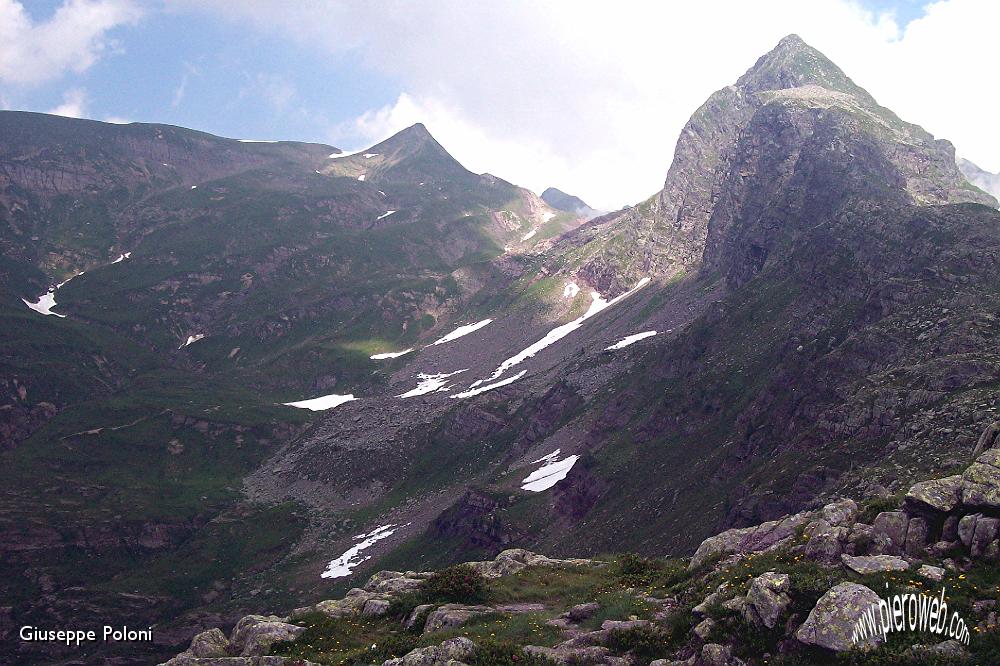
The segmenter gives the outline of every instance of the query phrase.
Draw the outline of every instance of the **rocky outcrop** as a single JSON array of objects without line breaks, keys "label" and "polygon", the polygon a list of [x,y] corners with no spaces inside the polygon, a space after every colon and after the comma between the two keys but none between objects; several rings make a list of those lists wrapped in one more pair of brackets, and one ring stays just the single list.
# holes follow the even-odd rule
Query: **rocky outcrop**
[{"label": "rocky outcrop", "polygon": [[746,596],[744,608],[744,616],[750,623],[770,629],[774,628],[792,600],[789,594],[790,588],[790,577],[786,573],[768,572],[755,578],[752,582]]},{"label": "rocky outcrop", "polygon": [[803,644],[821,647],[838,652],[853,649],[852,633],[859,617],[874,604],[878,605],[879,597],[875,592],[865,586],[854,583],[846,582],[837,585],[821,597],[805,621],[796,632],[795,637]]},{"label": "rocky outcrop", "polygon": [[392,659],[383,662],[382,666],[461,666],[462,662],[472,657],[476,648],[475,643],[467,638],[457,637],[443,642],[439,645],[415,649],[400,658]]},{"label": "rocky outcrop", "polygon": [[483,562],[473,562],[467,563],[471,568],[487,578],[496,578],[516,573],[525,568],[531,566],[558,567],[565,566],[596,566],[597,562],[587,559],[554,559],[539,555],[523,549],[509,549],[498,554],[494,560]]},{"label": "rocky outcrop", "polygon": [[804,527],[813,514],[806,512],[751,527],[731,529],[703,541],[691,559],[690,568],[695,569],[714,557],[722,555],[741,554],[771,550],[790,541],[800,527]]}]

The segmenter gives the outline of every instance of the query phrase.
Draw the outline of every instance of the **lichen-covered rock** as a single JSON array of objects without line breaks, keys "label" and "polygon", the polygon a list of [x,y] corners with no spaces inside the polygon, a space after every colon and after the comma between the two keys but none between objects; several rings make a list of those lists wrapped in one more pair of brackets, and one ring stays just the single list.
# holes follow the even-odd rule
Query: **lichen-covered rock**
[{"label": "lichen-covered rock", "polygon": [[971,547],[973,536],[975,532],[976,524],[982,516],[981,514],[972,514],[961,517],[957,529],[958,536],[962,544],[967,548]]},{"label": "lichen-covered rock", "polygon": [[794,635],[798,641],[806,645],[812,645],[835,651],[845,651],[854,647],[853,634],[855,623],[873,604],[878,604],[879,598],[875,592],[865,586],[844,581],[832,588],[819,599],[807,618]]},{"label": "lichen-covered rock", "polygon": [[802,533],[806,540],[804,553],[811,559],[829,562],[835,561],[843,551],[844,545],[848,538],[849,534],[848,528],[842,527],[835,527],[824,519],[818,519],[809,522]]},{"label": "lichen-covered rock", "polygon": [[230,641],[232,646],[231,651],[240,656],[258,656],[266,654],[272,644],[279,641],[292,641],[299,637],[306,629],[302,627],[286,623],[276,616],[270,616],[251,615],[243,618],[238,622],[232,633]]},{"label": "lichen-covered rock", "polygon": [[597,602],[590,602],[588,603],[580,604],[572,607],[562,615],[573,622],[582,622],[595,614],[599,610],[600,606]]},{"label": "lichen-covered rock", "polygon": [[697,568],[713,557],[720,555],[741,554],[766,551],[784,544],[796,535],[798,528],[806,524],[812,517],[812,512],[803,512],[773,521],[766,522],[756,526],[744,528],[734,528],[704,540],[699,546],[692,558],[689,567],[691,569]]},{"label": "lichen-covered rock", "polygon": [[962,503],[966,506],[970,507],[996,509],[1000,507],[1000,449],[990,449],[981,454],[972,465],[967,468],[962,476]]},{"label": "lichen-covered rock", "polygon": [[458,637],[444,641],[440,645],[414,649],[402,657],[388,660],[383,662],[382,666],[455,666],[472,657],[476,648],[475,643],[468,638]]},{"label": "lichen-covered rock", "polygon": [[715,591],[706,596],[701,603],[695,606],[691,611],[697,615],[705,615],[710,607],[715,604],[720,604],[727,599],[731,598],[734,593],[728,582],[724,582],[717,587]]},{"label": "lichen-covered rock", "polygon": [[693,628],[693,633],[703,641],[707,640],[711,634],[712,631],[716,625],[716,622],[710,618],[705,618]]},{"label": "lichen-covered rock", "polygon": [[522,649],[527,654],[543,657],[557,664],[579,666],[587,666],[604,664],[610,652],[605,646],[592,646],[576,648],[562,647],[553,648],[529,645]]},{"label": "lichen-covered rock", "polygon": [[915,511],[926,510],[931,510],[943,513],[949,513],[958,507],[961,502],[962,474],[948,477],[919,482],[913,485],[909,490],[904,500],[908,508]]},{"label": "lichen-covered rock", "polygon": [[424,626],[424,634],[447,628],[455,628],[463,625],[473,618],[495,612],[494,608],[479,605],[473,606],[458,604],[445,604],[430,612]]},{"label": "lichen-covered rock", "polygon": [[791,598],[789,594],[790,586],[790,578],[787,573],[767,572],[753,579],[747,593],[743,609],[744,617],[750,622],[758,626],[763,626],[769,629],[774,628],[781,617],[791,602]]},{"label": "lichen-covered rock", "polygon": [[212,657],[223,657],[229,655],[228,650],[230,642],[219,628],[214,628],[197,634],[192,640],[190,646],[189,651],[193,656],[201,658]]},{"label": "lichen-covered rock", "polygon": [[821,513],[821,518],[833,526],[848,526],[852,524],[856,521],[859,510],[857,503],[853,500],[849,499],[843,499],[841,500],[829,503],[822,508]]},{"label": "lichen-covered rock", "polygon": [[729,666],[732,655],[729,647],[718,644],[710,643],[703,646],[701,654],[701,663],[705,666]]},{"label": "lichen-covered rock", "polygon": [[371,576],[364,586],[364,590],[369,592],[394,595],[417,590],[421,585],[431,574],[430,572],[413,572],[381,571]]},{"label": "lichen-covered rock", "polygon": [[404,623],[404,628],[408,631],[414,631],[418,626],[418,622],[422,627],[422,623],[426,621],[426,617],[434,606],[434,604],[422,604],[415,607],[407,618]]},{"label": "lichen-covered rock", "polygon": [[529,566],[589,566],[597,564],[592,560],[586,559],[554,559],[543,556],[524,549],[508,549],[500,553],[491,561],[471,562],[466,565],[487,578],[496,578],[516,573]]},{"label": "lichen-covered rock", "polygon": [[874,573],[893,571],[903,571],[909,569],[909,564],[901,558],[889,555],[861,556],[851,556],[844,554],[841,559],[845,566],[859,574],[864,575]]},{"label": "lichen-covered rock", "polygon": [[945,574],[945,569],[930,565],[924,564],[918,569],[917,574],[929,580],[940,582],[943,578]]},{"label": "lichen-covered rock", "polygon": [[989,517],[981,517],[976,521],[974,531],[969,546],[970,552],[973,557],[979,557],[985,555],[990,545],[997,537],[1000,524],[1000,520]]},{"label": "lichen-covered rock", "polygon": [[369,599],[365,604],[362,610],[362,616],[367,617],[380,617],[386,614],[390,608],[391,602],[386,599]]},{"label": "lichen-covered rock", "polygon": [[881,535],[888,539],[893,550],[900,551],[905,547],[906,534],[909,521],[909,516],[905,513],[901,511],[892,511],[890,512],[883,512],[878,515],[873,523],[873,535]]}]

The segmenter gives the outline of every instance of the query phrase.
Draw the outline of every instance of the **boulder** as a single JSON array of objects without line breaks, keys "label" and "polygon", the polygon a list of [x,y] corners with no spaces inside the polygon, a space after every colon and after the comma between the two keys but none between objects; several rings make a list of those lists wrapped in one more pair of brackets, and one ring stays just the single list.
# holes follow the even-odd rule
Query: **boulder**
[{"label": "boulder", "polygon": [[730,587],[728,582],[723,582],[717,587],[715,591],[706,596],[703,601],[692,609],[692,612],[697,615],[703,615],[707,614],[709,607],[715,604],[720,604],[727,599],[731,598],[734,593]]},{"label": "boulder", "polygon": [[408,631],[412,631],[416,629],[418,625],[418,622],[425,622],[427,615],[434,606],[433,604],[422,604],[415,607],[404,622],[404,628]]},{"label": "boulder", "polygon": [[930,528],[928,521],[924,518],[919,516],[910,519],[907,528],[904,549],[906,554],[915,557],[919,556],[927,547]]},{"label": "boulder", "polygon": [[958,507],[961,502],[962,474],[948,477],[919,482],[912,486],[905,497],[904,501],[907,507],[915,511],[930,510],[945,513],[949,513]]},{"label": "boulder", "polygon": [[710,643],[703,646],[701,654],[700,663],[706,666],[729,666],[732,655],[729,647],[718,644]]},{"label": "boulder", "polygon": [[364,586],[364,590],[369,592],[394,595],[417,590],[425,580],[430,576],[430,572],[410,572],[382,571],[373,575]]},{"label": "boulder", "polygon": [[585,559],[554,559],[543,556],[524,549],[508,549],[498,554],[493,561],[471,562],[467,565],[487,578],[496,578],[516,573],[530,566],[592,566],[597,564],[593,560]]},{"label": "boulder", "polygon": [[693,631],[696,636],[703,641],[707,640],[711,634],[712,631],[716,625],[716,622],[710,618],[706,618],[693,628]]},{"label": "boulder", "polygon": [[496,612],[493,608],[486,606],[471,606],[459,604],[445,604],[430,612],[425,623],[423,631],[427,633],[443,629],[459,627],[463,625],[473,618]]},{"label": "boulder", "polygon": [[585,666],[605,664],[610,652],[605,646],[592,646],[575,648],[563,647],[553,648],[529,645],[522,649],[528,655],[540,656],[553,662],[562,665]]},{"label": "boulder", "polygon": [[601,627],[602,631],[630,630],[638,628],[648,628],[650,625],[650,621],[641,619],[635,620],[609,620],[603,620]]},{"label": "boulder", "polygon": [[571,607],[567,612],[563,614],[564,617],[574,622],[578,623],[583,621],[594,615],[598,611],[600,607],[597,602],[590,602]]},{"label": "boulder", "polygon": [[289,624],[274,616],[249,615],[243,618],[238,622],[231,635],[231,651],[240,656],[258,656],[266,654],[272,644],[281,641],[292,641],[306,631],[305,627]]},{"label": "boulder", "polygon": [[891,548],[895,551],[900,551],[905,547],[906,533],[909,521],[909,516],[905,513],[901,511],[893,511],[889,512],[883,512],[878,515],[873,523],[873,535],[882,535],[890,542]]},{"label": "boulder", "polygon": [[986,427],[981,434],[973,453],[973,459],[978,458],[982,453],[995,447],[1000,439],[1000,420]]},{"label": "boulder", "polygon": [[790,586],[790,577],[786,573],[767,572],[753,579],[746,596],[743,611],[744,617],[753,624],[771,629],[775,627],[778,621],[792,601],[789,594]]},{"label": "boulder", "polygon": [[838,501],[829,503],[822,508],[821,513],[821,518],[833,526],[848,526],[852,524],[856,521],[859,511],[857,503],[853,500],[849,499],[843,499]]},{"label": "boulder", "polygon": [[840,557],[845,566],[859,574],[864,575],[875,573],[893,571],[903,571],[909,569],[909,564],[901,558],[889,555],[861,556],[851,556],[844,554]]},{"label": "boulder", "polygon": [[361,615],[367,617],[380,617],[386,614],[390,608],[391,602],[386,599],[369,599],[364,605]]},{"label": "boulder", "polygon": [[945,569],[930,565],[924,564],[918,569],[917,574],[929,580],[936,582],[940,582],[943,578],[945,574]]},{"label": "boulder", "polygon": [[971,547],[972,539],[975,532],[976,523],[983,516],[980,514],[971,514],[962,517],[958,524],[957,531],[959,539],[963,545],[967,548]]},{"label": "boulder", "polygon": [[843,550],[843,542],[847,541],[849,533],[848,529],[844,527],[835,527],[823,518],[808,522],[803,532],[803,536],[807,539],[804,551],[808,558],[828,562],[836,561]]},{"label": "boulder", "polygon": [[966,469],[962,476],[962,502],[965,506],[994,509],[1000,508],[1000,449],[989,449],[980,455],[973,464]]},{"label": "boulder", "polygon": [[455,666],[472,657],[476,648],[475,643],[468,638],[458,637],[443,641],[440,645],[414,649],[402,657],[388,660],[383,662],[382,666],[444,666],[448,665]]},{"label": "boulder", "polygon": [[805,621],[795,633],[796,639],[803,644],[816,646],[835,651],[845,651],[854,647],[853,634],[855,623],[873,604],[879,604],[879,597],[875,592],[865,586],[844,581],[832,588],[820,598]]},{"label": "boulder", "polygon": [[782,545],[795,536],[798,529],[808,523],[812,517],[812,512],[803,512],[773,521],[766,522],[756,526],[744,528],[733,528],[706,539],[701,543],[693,556],[689,565],[690,570],[696,568],[715,556],[767,551]]},{"label": "boulder", "polygon": [[969,546],[972,557],[980,557],[986,554],[988,549],[991,544],[997,537],[1000,520],[988,517],[981,517],[976,521],[974,531]]},{"label": "boulder", "polygon": [[201,658],[224,657],[229,655],[228,651],[230,642],[219,628],[214,628],[207,631],[202,632],[196,635],[192,640],[188,651],[195,657]]}]

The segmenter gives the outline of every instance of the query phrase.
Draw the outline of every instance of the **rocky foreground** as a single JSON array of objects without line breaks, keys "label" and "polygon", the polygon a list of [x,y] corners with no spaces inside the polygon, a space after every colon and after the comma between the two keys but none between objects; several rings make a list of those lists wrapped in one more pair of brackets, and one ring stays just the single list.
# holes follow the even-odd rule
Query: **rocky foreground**
[{"label": "rocky foreground", "polygon": [[[903,497],[833,501],[819,508],[747,528],[732,529],[705,540],[691,559],[645,559],[630,555],[597,559],[557,560],[520,549],[506,550],[491,561],[466,563],[440,572],[380,572],[341,599],[324,601],[281,616],[250,615],[239,621],[227,637],[219,628],[197,634],[188,650],[167,662],[169,666],[324,664],[381,664],[385,666],[487,664],[621,664],[733,666],[740,664],[1000,664],[1000,640],[995,623],[1000,587],[1000,449],[993,448],[1000,428],[992,428],[982,435],[974,461],[962,474],[918,482]],[[856,623],[882,597],[910,594],[938,597],[943,589],[949,617],[962,621],[941,631],[906,631],[855,638]]]}]

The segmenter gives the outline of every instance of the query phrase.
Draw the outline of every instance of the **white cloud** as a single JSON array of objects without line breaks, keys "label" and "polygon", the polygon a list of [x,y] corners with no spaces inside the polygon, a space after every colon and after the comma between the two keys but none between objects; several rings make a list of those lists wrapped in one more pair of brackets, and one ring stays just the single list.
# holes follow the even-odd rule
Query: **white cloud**
[{"label": "white cloud", "polygon": [[676,137],[687,118],[713,91],[731,83],[784,35],[794,32],[831,57],[884,104],[941,137],[952,139],[966,157],[994,171],[1000,168],[1000,132],[994,131],[999,89],[991,81],[995,27],[1000,24],[1000,4],[991,0],[948,0],[928,5],[924,16],[901,30],[892,14],[870,12],[852,0],[773,0],[763,3],[704,0],[696,3],[588,2],[557,0],[546,2],[469,3],[462,0],[439,0],[433,3],[281,2],[277,0],[248,0],[241,2],[175,0],[174,4],[250,24],[262,31],[277,31],[336,58],[348,52],[370,70],[399,83],[401,94],[393,103],[338,126],[331,142],[349,148],[365,145],[419,120],[469,169],[489,172],[537,190],[552,184],[605,209],[644,199],[661,187]]},{"label": "white cloud", "polygon": [[65,92],[63,96],[63,103],[47,111],[47,113],[73,118],[80,118],[85,116],[87,105],[87,96],[85,90],[78,88],[74,88]]},{"label": "white cloud", "polygon": [[96,62],[99,56],[115,46],[106,33],[119,26],[135,22],[139,18],[140,10],[129,0],[65,0],[52,16],[43,21],[34,20],[18,0],[0,0],[0,81],[12,84],[34,84],[58,78],[68,71],[83,72]]}]

